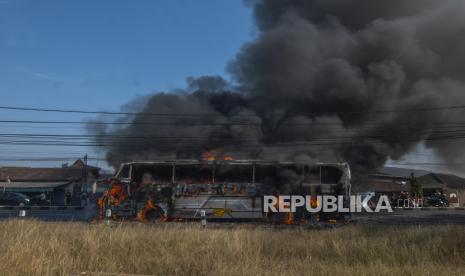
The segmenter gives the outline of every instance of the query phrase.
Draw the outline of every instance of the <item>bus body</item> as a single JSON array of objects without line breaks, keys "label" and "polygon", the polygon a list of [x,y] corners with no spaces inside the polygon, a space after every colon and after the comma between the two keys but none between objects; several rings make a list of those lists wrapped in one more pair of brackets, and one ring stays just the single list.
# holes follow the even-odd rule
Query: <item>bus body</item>
[{"label": "bus body", "polygon": [[[167,219],[171,220],[182,219],[199,219],[203,213],[210,219],[249,220],[261,220],[266,219],[266,215],[263,211],[263,195],[342,195],[348,202],[350,195],[350,168],[346,163],[330,164],[302,164],[290,162],[245,161],[217,161],[178,160],[174,161],[132,162],[122,164],[116,174],[114,181],[120,186],[112,192],[108,191],[100,204],[102,209],[111,209],[113,218],[137,218],[144,220]],[[115,200],[118,195],[119,199]]]}]

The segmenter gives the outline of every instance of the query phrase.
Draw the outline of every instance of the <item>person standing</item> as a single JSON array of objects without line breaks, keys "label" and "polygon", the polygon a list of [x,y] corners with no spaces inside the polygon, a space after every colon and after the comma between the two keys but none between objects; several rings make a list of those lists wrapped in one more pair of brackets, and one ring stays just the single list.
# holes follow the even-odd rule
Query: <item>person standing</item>
[{"label": "person standing", "polygon": [[71,192],[67,191],[65,195],[65,205],[70,205],[71,203]]},{"label": "person standing", "polygon": [[87,194],[86,192],[82,192],[80,195],[80,203],[82,207],[85,207],[87,204]]}]

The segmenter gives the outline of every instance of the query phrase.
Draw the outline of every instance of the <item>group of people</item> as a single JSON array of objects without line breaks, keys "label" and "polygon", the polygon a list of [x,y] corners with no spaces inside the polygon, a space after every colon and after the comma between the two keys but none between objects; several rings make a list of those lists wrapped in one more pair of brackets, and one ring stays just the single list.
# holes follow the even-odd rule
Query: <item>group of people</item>
[{"label": "group of people", "polygon": [[66,191],[64,197],[64,205],[67,206],[73,205],[73,203],[78,203],[75,201],[79,200],[79,205],[85,207],[83,206],[88,206],[90,203],[90,198],[88,194],[84,191],[79,194],[79,198],[74,199],[71,192],[70,191]]}]

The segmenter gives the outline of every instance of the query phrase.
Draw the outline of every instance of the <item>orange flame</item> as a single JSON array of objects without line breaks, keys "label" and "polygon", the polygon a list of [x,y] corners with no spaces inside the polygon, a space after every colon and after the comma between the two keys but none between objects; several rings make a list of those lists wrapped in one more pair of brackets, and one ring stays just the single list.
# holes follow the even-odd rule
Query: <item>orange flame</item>
[{"label": "orange flame", "polygon": [[138,217],[142,222],[146,222],[146,218],[148,211],[155,209],[155,206],[152,200],[153,199],[148,199],[148,202],[147,200],[146,204],[143,209],[139,212]]},{"label": "orange flame", "polygon": [[[138,213],[138,219],[142,222],[147,222],[147,213],[152,210],[158,211],[158,207],[155,204],[151,198],[147,200],[146,204],[142,210]],[[164,222],[167,221],[167,217],[163,214],[162,213],[160,220],[160,221]]]},{"label": "orange flame", "polygon": [[294,223],[294,218],[293,213],[289,212],[288,211],[285,215],[284,224],[289,225],[295,224]]},{"label": "orange flame", "polygon": [[[284,218],[283,223],[286,225],[290,225],[294,224],[294,216],[292,212],[287,212],[284,214]],[[281,198],[278,192],[276,192],[275,195],[277,198],[277,200],[274,206],[277,209],[279,209],[279,206],[282,202],[282,196]]]},{"label": "orange flame", "polygon": [[212,161],[216,160],[214,152],[211,150],[207,150],[209,151],[205,151],[202,155],[202,159],[208,161]]},{"label": "orange flame", "polygon": [[221,159],[227,161],[231,161],[235,159],[231,156],[227,155],[222,155],[218,154],[215,150],[208,150],[201,154],[201,156],[202,160],[211,161],[218,160],[216,159]]},{"label": "orange flame", "polygon": [[313,208],[317,208],[319,204],[318,199],[316,195],[312,195],[310,199],[310,206]]},{"label": "orange flame", "polygon": [[[123,186],[119,181],[115,180],[114,179],[111,183],[111,188],[105,191],[104,192],[100,198],[98,198],[98,202],[97,202],[99,209],[99,214],[101,218],[103,218],[106,207],[113,206],[118,206],[124,201],[128,198],[128,196],[125,191]],[[110,206],[105,206],[108,205]]]}]

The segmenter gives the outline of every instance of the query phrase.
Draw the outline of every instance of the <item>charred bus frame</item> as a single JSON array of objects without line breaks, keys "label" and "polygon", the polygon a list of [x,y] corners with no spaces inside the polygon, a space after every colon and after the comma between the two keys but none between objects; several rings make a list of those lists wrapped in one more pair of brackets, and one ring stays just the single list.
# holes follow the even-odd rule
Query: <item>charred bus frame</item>
[{"label": "charred bus frame", "polygon": [[114,210],[115,214],[121,213],[121,216],[134,216],[141,207],[137,207],[137,200],[134,195],[139,187],[142,178],[145,173],[150,173],[154,180],[153,185],[156,194],[163,195],[156,198],[156,204],[171,218],[195,219],[200,217],[200,210],[205,210],[208,218],[242,220],[255,220],[264,218],[262,199],[263,195],[280,194],[299,194],[304,195],[325,194],[342,195],[348,201],[351,193],[350,174],[350,169],[347,163],[317,163],[312,165],[290,162],[280,162],[245,160],[226,161],[222,160],[206,161],[188,160],[131,162],[122,164],[115,176],[122,183],[128,187],[129,200]]}]

